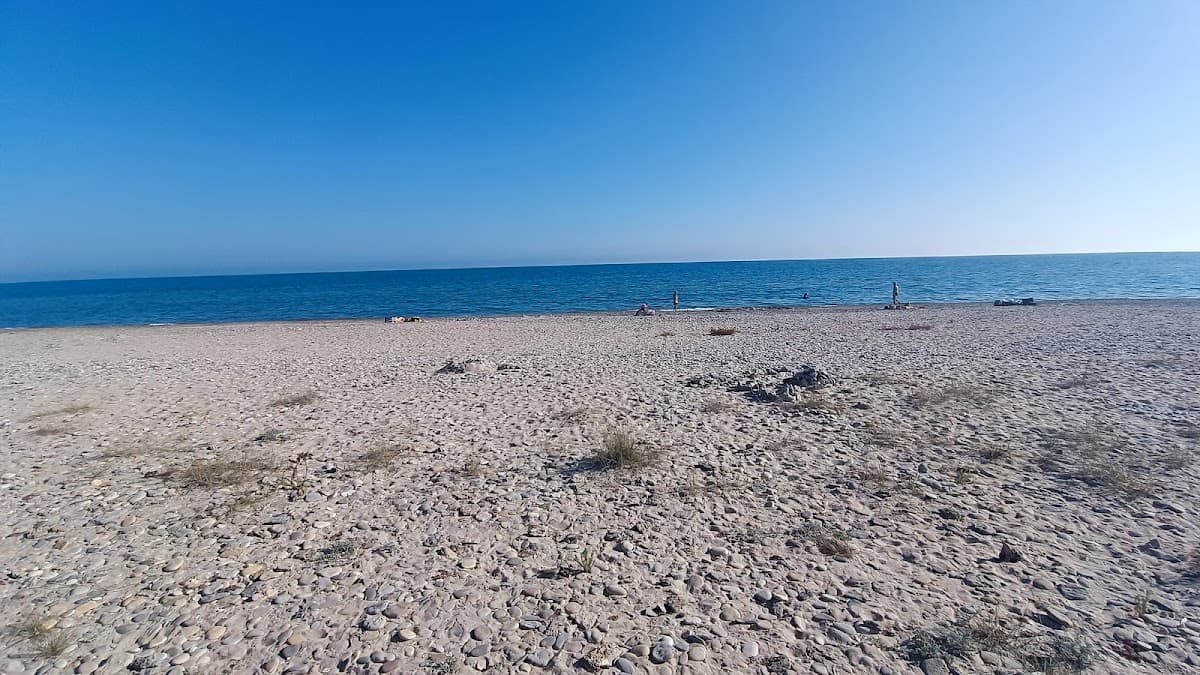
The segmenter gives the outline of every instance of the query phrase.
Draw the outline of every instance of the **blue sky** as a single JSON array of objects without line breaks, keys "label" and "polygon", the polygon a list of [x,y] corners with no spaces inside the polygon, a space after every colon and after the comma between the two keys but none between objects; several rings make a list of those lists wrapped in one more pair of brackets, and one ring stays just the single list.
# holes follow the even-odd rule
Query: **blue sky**
[{"label": "blue sky", "polygon": [[432,3],[422,8],[390,3],[67,3],[7,1],[0,11],[0,281],[118,276],[598,262],[1200,249],[1200,2],[662,2]]}]

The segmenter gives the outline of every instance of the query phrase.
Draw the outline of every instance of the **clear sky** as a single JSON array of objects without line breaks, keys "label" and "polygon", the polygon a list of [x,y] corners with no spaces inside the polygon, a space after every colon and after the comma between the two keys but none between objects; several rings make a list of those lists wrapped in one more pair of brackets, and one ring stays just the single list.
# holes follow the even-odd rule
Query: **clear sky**
[{"label": "clear sky", "polygon": [[639,261],[982,254],[1026,252],[1200,250],[1200,1],[1024,2],[623,2],[388,3],[61,2],[0,0],[0,281],[116,276]]}]

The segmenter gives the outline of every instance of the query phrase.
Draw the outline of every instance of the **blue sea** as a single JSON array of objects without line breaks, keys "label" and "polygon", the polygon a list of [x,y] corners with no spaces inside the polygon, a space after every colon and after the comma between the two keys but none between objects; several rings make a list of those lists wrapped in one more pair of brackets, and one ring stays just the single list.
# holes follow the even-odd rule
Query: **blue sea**
[{"label": "blue sea", "polygon": [[893,279],[901,285],[901,301],[915,303],[980,302],[1002,298],[1033,297],[1037,299],[1200,298],[1200,253],[1131,253],[1117,254],[1044,255],[635,264],[418,270],[89,280],[0,284],[0,328],[376,318],[393,315],[435,317],[634,310],[641,302],[660,309],[670,307],[672,292],[678,289],[683,309],[880,304],[889,303]]}]

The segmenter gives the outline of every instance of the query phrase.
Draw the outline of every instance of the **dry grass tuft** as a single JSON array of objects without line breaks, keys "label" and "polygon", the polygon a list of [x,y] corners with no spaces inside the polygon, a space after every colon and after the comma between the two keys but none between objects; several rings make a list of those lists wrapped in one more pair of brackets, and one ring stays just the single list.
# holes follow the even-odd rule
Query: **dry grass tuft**
[{"label": "dry grass tuft", "polygon": [[29,640],[37,640],[52,632],[55,623],[53,619],[47,615],[41,615],[30,613],[26,613],[18,622],[12,626],[12,633],[17,637]]},{"label": "dry grass tuft", "polygon": [[264,472],[274,468],[273,464],[261,459],[249,458],[234,460],[221,459],[197,461],[181,471],[170,474],[185,486],[191,488],[217,488],[243,484],[257,479]]},{"label": "dry grass tuft", "polygon": [[1037,461],[1043,470],[1061,472],[1064,476],[1103,488],[1107,492],[1133,497],[1151,496],[1156,491],[1152,481],[1133,468],[1123,452],[1125,441],[1112,429],[1100,424],[1094,423],[1081,429],[1068,429],[1043,432],[1042,442],[1045,452]]},{"label": "dry grass tuft", "polygon": [[868,482],[883,485],[892,483],[892,475],[881,465],[874,462],[869,462],[860,469],[858,473],[859,479]]},{"label": "dry grass tuft", "polygon": [[728,327],[714,327],[709,330],[709,336],[730,336],[739,332],[738,328]]},{"label": "dry grass tuft", "polygon": [[62,416],[80,413],[93,409],[95,407],[90,404],[72,404],[41,411],[26,417],[21,421],[30,422],[49,417]]},{"label": "dry grass tuft", "polygon": [[553,414],[552,418],[566,424],[576,425],[584,422],[590,417],[591,411],[585,407],[577,407],[573,408],[565,408]]},{"label": "dry grass tuft", "polygon": [[707,399],[701,406],[701,410],[706,413],[714,414],[727,411],[735,407],[727,401],[719,399]]},{"label": "dry grass tuft", "polygon": [[847,539],[835,536],[822,535],[817,537],[814,541],[819,552],[825,555],[832,556],[849,557],[853,556],[855,550]]},{"label": "dry grass tuft", "polygon": [[476,456],[471,456],[466,459],[461,469],[461,473],[466,476],[475,478],[483,476],[483,470],[481,460]]},{"label": "dry grass tuft", "polygon": [[977,450],[977,454],[981,460],[989,462],[997,462],[1005,460],[1012,456],[1013,452],[1013,448],[1006,444],[996,444],[992,445],[988,445]]},{"label": "dry grass tuft", "polygon": [[630,432],[620,429],[610,429],[604,436],[602,446],[596,453],[596,459],[606,466],[619,469],[648,466],[657,462],[661,456],[660,450],[637,439]]},{"label": "dry grass tuft", "polygon": [[788,534],[792,536],[807,539],[813,542],[820,553],[830,556],[850,557],[854,555],[855,550],[846,533],[836,528],[830,527],[815,521],[807,521],[802,525],[789,531]]},{"label": "dry grass tuft", "polygon": [[390,469],[393,465],[403,457],[412,454],[411,446],[396,444],[386,444],[372,447],[358,457],[358,464],[367,471],[373,471]]},{"label": "dry grass tuft", "polygon": [[922,324],[914,323],[906,326],[891,325],[882,327],[882,330],[887,331],[897,331],[901,330],[910,331],[926,331],[934,329],[934,324]]},{"label": "dry grass tuft", "polygon": [[305,392],[288,395],[272,401],[270,405],[276,407],[292,407],[308,405],[313,403],[318,400],[317,394],[312,391]]},{"label": "dry grass tuft", "polygon": [[66,652],[69,648],[75,644],[75,639],[73,633],[67,630],[59,630],[43,636],[35,641],[35,650],[38,655],[44,658],[56,658]]},{"label": "dry grass tuft", "polygon": [[984,405],[994,400],[995,396],[992,392],[977,386],[960,384],[951,384],[941,387],[927,388],[915,392],[910,398],[910,402],[916,407],[920,408],[934,406],[957,401],[963,401],[978,405]]},{"label": "dry grass tuft", "polygon": [[880,447],[893,448],[902,446],[908,443],[910,439],[907,435],[890,427],[874,423],[867,423],[864,427],[862,434],[863,441],[868,444]]}]

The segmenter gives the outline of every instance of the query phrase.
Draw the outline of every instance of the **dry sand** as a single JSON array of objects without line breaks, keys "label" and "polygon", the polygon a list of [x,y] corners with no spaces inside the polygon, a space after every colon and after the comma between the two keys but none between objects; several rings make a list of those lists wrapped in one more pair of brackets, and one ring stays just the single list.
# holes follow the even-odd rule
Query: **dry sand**
[{"label": "dry sand", "polygon": [[[1200,508],[1195,454],[1200,425],[1200,302],[1111,302],[1016,307],[948,306],[905,312],[853,309],[441,320],[409,325],[357,322],[34,330],[0,333],[0,565],[1,672],[287,673],[618,672],[685,673],[1022,672],[1090,664],[1090,672],[1197,672],[1200,667]],[[808,363],[837,380],[786,405],[758,402],[727,388],[747,378],[770,384]],[[627,430],[646,466],[612,468],[595,459],[610,429]],[[449,359],[472,357],[517,367],[492,373],[434,374]],[[1006,542],[1021,560],[996,559]],[[718,325],[739,329],[727,337],[707,334]]]}]

